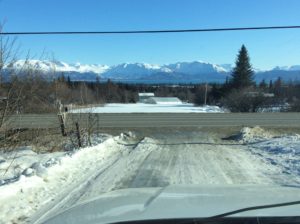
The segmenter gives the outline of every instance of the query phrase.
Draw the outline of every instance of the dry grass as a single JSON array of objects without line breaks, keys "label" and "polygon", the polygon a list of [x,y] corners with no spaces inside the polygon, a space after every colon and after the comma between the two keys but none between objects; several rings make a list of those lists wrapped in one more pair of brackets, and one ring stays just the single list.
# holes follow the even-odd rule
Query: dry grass
[{"label": "dry grass", "polygon": [[[63,137],[59,128],[55,129],[28,129],[20,130],[16,132],[11,131],[10,134],[12,137],[13,141],[9,144],[14,146],[9,148],[12,150],[20,146],[33,146],[33,150],[40,153],[47,152],[63,151],[66,150],[66,144],[70,144],[70,136],[73,130],[68,130],[69,136]],[[199,127],[161,128],[152,128],[100,128],[96,133],[105,133],[116,136],[129,131],[134,132],[137,138],[148,137],[167,136],[175,133],[178,135],[186,135],[190,133],[205,133],[217,139],[220,139],[237,134],[241,129],[243,127]],[[264,129],[277,135],[288,134],[300,134],[300,128],[275,128],[269,127]],[[0,148],[3,148],[3,144],[2,146]]]}]

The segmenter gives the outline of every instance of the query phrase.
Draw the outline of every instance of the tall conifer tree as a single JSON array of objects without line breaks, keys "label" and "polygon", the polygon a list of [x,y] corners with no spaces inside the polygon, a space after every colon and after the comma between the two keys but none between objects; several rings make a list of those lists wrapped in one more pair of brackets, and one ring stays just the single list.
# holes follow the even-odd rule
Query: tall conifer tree
[{"label": "tall conifer tree", "polygon": [[231,84],[233,88],[237,88],[238,89],[248,87],[253,85],[254,83],[254,73],[252,67],[250,63],[250,58],[248,54],[248,52],[245,46],[243,44],[237,56],[235,68],[233,70],[231,80]]}]

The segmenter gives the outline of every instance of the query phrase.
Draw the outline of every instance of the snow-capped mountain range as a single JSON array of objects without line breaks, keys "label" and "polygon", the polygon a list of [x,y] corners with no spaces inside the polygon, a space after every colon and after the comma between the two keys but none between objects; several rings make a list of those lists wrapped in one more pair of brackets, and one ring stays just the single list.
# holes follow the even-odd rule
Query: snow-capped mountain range
[{"label": "snow-capped mountain range", "polygon": [[109,67],[110,66],[94,64],[86,65],[78,63],[74,64],[69,64],[64,62],[58,61],[38,60],[17,60],[12,66],[16,69],[32,68],[46,72],[72,72],[70,71],[82,73],[91,72],[100,74],[106,71]]},{"label": "snow-capped mountain range", "polygon": [[145,63],[124,63],[112,66],[103,65],[97,64],[82,64],[78,63],[74,64],[70,64],[63,62],[58,61],[36,60],[19,60],[14,63],[14,68],[21,69],[25,66],[35,68],[45,72],[55,71],[60,72],[69,72],[71,71],[83,73],[90,72],[101,74],[106,73],[113,75],[120,73],[124,75],[128,75],[134,73],[136,74],[147,75],[154,73],[161,72],[172,73],[172,72],[192,74],[205,73],[222,72],[226,72],[230,65],[226,65],[226,69],[219,65],[204,62],[200,61],[188,62],[180,62],[172,64],[164,65],[157,65]]},{"label": "snow-capped mountain range", "polygon": [[[201,61],[185,62],[178,62],[173,64],[159,65],[144,63],[126,63],[110,66],[98,64],[82,64],[78,63],[74,64],[70,64],[59,61],[35,60],[18,60],[12,65],[6,67],[7,70],[10,66],[19,71],[29,68],[33,68],[44,73],[46,75],[54,74],[57,76],[63,75],[68,76],[73,80],[83,80],[94,81],[98,77],[105,80],[110,79],[118,81],[131,82],[151,82],[153,83],[162,82],[222,82],[229,76],[233,66],[229,64],[218,65]],[[254,69],[257,81],[264,79],[268,80],[277,78],[279,76],[286,80],[300,80],[300,65],[295,65],[293,66],[278,66],[271,70],[265,71]]]}]

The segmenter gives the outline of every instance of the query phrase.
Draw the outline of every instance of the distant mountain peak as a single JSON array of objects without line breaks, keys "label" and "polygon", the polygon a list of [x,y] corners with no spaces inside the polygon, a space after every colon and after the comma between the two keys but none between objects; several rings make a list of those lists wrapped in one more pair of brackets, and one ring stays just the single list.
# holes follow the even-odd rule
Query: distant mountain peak
[{"label": "distant mountain peak", "polygon": [[179,62],[172,64],[167,65],[166,67],[167,67],[175,72],[181,73],[196,74],[202,74],[217,73],[221,73],[226,72],[226,70],[220,66],[215,64],[207,63],[209,62],[197,61],[193,61],[191,62]]},{"label": "distant mountain peak", "polygon": [[99,74],[104,72],[110,67],[106,65],[97,65],[93,64],[89,65],[85,64],[81,64],[78,62],[74,64],[70,64],[60,61],[39,60],[34,59],[36,60],[19,60],[15,62],[13,66],[14,68],[19,70],[29,68],[31,68],[39,70],[43,72],[75,72],[84,73],[88,72],[97,73]]},{"label": "distant mountain peak", "polygon": [[[130,80],[162,81],[166,80],[167,82],[179,80],[187,82],[190,80],[216,81],[225,80],[226,76],[230,75],[233,68],[231,64],[222,64],[220,65],[202,61],[201,60],[197,60],[190,62],[179,62],[161,65],[137,62],[133,63],[128,62],[110,66],[98,64],[82,64],[78,62],[73,64],[69,64],[61,61],[35,60],[20,60],[15,62],[12,66],[13,67],[20,70],[28,68],[33,68],[42,71],[45,75],[50,74],[57,73],[56,76],[63,72],[70,76],[75,80],[95,80],[97,76],[106,79],[110,79],[123,81]],[[265,79],[269,80],[279,76],[284,76],[284,78],[289,79],[300,77],[300,65],[295,65],[291,66],[277,66],[273,69],[267,71],[263,71],[255,68],[256,80]]]},{"label": "distant mountain peak", "polygon": [[272,70],[276,70],[291,71],[300,71],[300,65],[294,65],[290,66],[277,66],[272,69]]}]

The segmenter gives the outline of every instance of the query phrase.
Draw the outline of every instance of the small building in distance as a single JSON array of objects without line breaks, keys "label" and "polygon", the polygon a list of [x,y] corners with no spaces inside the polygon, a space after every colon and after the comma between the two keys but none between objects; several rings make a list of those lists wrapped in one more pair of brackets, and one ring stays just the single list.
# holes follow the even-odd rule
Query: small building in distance
[{"label": "small building in distance", "polygon": [[258,92],[247,92],[246,95],[250,97],[254,97],[261,96],[268,98],[271,98],[275,96],[274,93],[270,93]]},{"label": "small building in distance", "polygon": [[155,96],[154,93],[140,93],[138,94],[139,98],[139,102],[142,103],[146,103],[146,100],[150,98],[150,97],[154,97]]},{"label": "small building in distance", "polygon": [[175,105],[182,104],[182,102],[179,98],[175,97],[152,97],[148,98],[145,102],[145,103],[152,104],[158,104],[171,105]]}]

